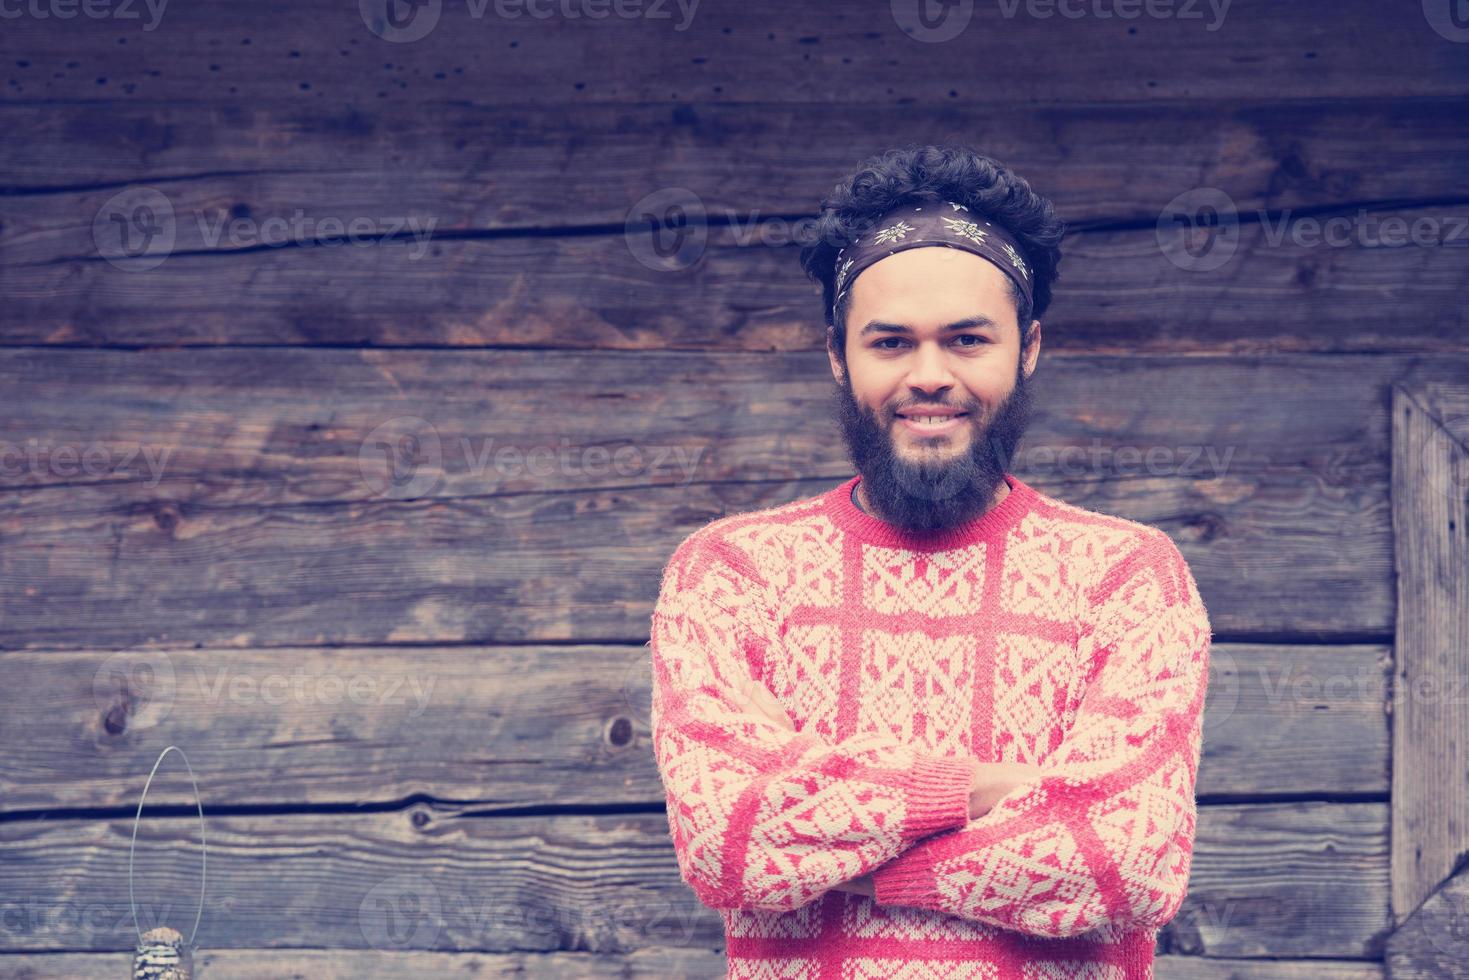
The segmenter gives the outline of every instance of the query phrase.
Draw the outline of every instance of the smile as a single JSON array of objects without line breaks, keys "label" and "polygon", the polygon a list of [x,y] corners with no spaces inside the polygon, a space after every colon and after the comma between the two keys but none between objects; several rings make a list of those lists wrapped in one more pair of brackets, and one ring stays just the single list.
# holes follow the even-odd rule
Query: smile
[{"label": "smile", "polygon": [[947,434],[962,427],[968,413],[945,415],[925,415],[899,416],[898,421],[905,430],[919,435],[938,435]]}]

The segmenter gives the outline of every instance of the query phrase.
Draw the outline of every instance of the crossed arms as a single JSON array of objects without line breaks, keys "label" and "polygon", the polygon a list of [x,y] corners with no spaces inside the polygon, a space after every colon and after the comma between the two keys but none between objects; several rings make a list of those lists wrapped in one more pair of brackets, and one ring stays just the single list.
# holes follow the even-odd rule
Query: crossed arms
[{"label": "crossed arms", "polygon": [[1084,688],[1074,720],[1061,744],[1037,765],[994,763],[932,754],[898,739],[863,732],[833,743],[798,729],[758,678],[766,658],[780,650],[766,588],[742,552],[715,537],[697,534],[683,543],[668,564],[652,622],[654,747],[667,796],[669,822],[681,873],[703,903],[721,909],[790,910],[837,889],[867,895],[879,903],[929,909],[1039,936],[1067,937],[1106,925],[1156,929],[1175,915],[1186,891],[1195,826],[1194,795],[1209,644],[1208,622],[1189,571],[1169,538],[1157,531],[1099,581],[1094,625],[1082,640]]}]

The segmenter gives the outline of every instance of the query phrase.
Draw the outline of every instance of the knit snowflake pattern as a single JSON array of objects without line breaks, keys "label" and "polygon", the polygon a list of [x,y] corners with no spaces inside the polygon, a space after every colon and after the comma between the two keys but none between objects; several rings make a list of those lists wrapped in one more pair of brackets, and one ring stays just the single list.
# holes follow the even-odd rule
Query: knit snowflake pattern
[{"label": "knit snowflake pattern", "polygon": [[[1162,530],[1051,499],[1015,478],[1008,495],[976,532],[934,547],[913,547],[855,508],[852,479],[819,496],[715,520],[684,539],[666,567],[651,623],[652,742],[666,794],[669,830],[680,874],[701,901],[722,912],[731,980],[830,976],[916,980],[1014,977],[1029,980],[1140,980],[1149,977],[1157,932],[1180,911],[1189,878],[1197,819],[1195,796],[1211,636],[1208,614],[1183,555]],[[973,761],[1033,764],[1040,773],[978,817],[968,816]],[[761,684],[796,727],[776,723],[737,691]],[[871,897],[834,889],[865,874],[876,891]]]}]

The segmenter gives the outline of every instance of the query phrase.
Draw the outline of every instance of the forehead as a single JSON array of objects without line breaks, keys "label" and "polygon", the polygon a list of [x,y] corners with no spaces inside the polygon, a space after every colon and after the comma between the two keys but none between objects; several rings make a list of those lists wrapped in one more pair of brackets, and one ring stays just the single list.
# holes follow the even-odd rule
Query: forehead
[{"label": "forehead", "polygon": [[852,312],[861,309],[862,319],[877,318],[916,325],[925,319],[945,323],[978,313],[987,315],[1001,323],[1014,319],[1016,312],[1008,277],[987,259],[960,249],[938,246],[909,249],[884,257],[862,271],[852,285]]}]

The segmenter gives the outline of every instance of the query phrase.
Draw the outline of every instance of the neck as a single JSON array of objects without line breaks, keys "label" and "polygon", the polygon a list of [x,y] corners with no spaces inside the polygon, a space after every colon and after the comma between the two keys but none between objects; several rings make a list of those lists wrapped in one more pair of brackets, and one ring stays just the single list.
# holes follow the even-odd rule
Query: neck
[{"label": "neck", "polygon": [[[856,489],[856,496],[859,509],[870,516],[876,515],[867,498],[865,490],[865,483],[859,479]],[[1007,483],[1003,479],[996,491],[987,511],[999,505],[1008,496],[1011,491]]]}]

